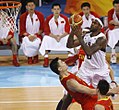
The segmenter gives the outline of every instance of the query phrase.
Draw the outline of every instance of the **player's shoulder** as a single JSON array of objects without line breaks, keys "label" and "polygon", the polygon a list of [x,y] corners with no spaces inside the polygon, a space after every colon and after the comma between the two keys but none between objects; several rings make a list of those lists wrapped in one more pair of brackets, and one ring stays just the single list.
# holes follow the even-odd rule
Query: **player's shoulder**
[{"label": "player's shoulder", "polygon": [[105,34],[101,32],[101,33],[97,35],[99,41],[100,40],[106,41],[107,40]]},{"label": "player's shoulder", "polygon": [[68,17],[62,14],[60,14],[60,18],[61,17],[65,19],[68,19]]},{"label": "player's shoulder", "polygon": [[92,11],[90,11],[90,14],[98,18],[100,18],[100,17],[96,12]]},{"label": "player's shoulder", "polygon": [[52,14],[48,16],[47,15],[46,19],[49,20],[53,17],[53,14]]},{"label": "player's shoulder", "polygon": [[25,12],[19,16],[21,17],[19,18],[22,18],[28,15],[28,12],[27,11]]},{"label": "player's shoulder", "polygon": [[53,14],[50,15],[46,17],[46,21],[50,21],[53,17]]},{"label": "player's shoulder", "polygon": [[43,13],[35,10],[35,14],[44,16]]},{"label": "player's shoulder", "polygon": [[108,13],[114,13],[114,8],[113,8],[109,10]]},{"label": "player's shoulder", "polygon": [[105,107],[103,105],[97,104],[96,104],[94,108],[94,110],[105,110]]},{"label": "player's shoulder", "polygon": [[99,35],[100,36],[104,37],[105,35],[105,34],[101,32]]}]

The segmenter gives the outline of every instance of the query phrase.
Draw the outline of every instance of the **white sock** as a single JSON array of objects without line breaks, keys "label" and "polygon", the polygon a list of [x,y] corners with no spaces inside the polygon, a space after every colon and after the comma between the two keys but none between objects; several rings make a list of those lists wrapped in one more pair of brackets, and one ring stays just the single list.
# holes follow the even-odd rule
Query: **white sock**
[{"label": "white sock", "polygon": [[70,57],[74,56],[74,55],[70,53],[69,52],[68,57]]},{"label": "white sock", "polygon": [[112,48],[112,54],[115,54],[116,53],[114,48],[113,50]]},{"label": "white sock", "polygon": [[48,58],[48,54],[47,54],[43,57]]}]

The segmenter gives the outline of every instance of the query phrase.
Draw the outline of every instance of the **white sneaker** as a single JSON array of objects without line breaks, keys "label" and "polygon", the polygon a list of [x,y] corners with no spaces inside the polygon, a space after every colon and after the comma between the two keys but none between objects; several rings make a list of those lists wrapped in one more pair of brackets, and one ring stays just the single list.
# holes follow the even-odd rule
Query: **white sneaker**
[{"label": "white sneaker", "polygon": [[117,59],[116,55],[117,57],[116,53],[112,54],[111,53],[111,57],[110,62],[114,64],[117,63]]}]

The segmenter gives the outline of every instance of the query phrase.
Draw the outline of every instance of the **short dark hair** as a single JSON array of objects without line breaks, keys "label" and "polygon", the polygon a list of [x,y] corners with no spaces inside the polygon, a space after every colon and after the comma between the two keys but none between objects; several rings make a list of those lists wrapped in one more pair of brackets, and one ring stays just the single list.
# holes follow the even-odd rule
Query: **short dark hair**
[{"label": "short dark hair", "polygon": [[114,0],[113,2],[113,6],[115,4],[119,4],[119,0]]},{"label": "short dark hair", "polygon": [[59,6],[61,9],[61,5],[58,3],[54,3],[52,4],[52,8],[53,10],[54,6]]},{"label": "short dark hair", "polygon": [[33,0],[26,0],[26,6],[29,2],[33,2],[35,5],[35,1]]},{"label": "short dark hair", "polygon": [[82,2],[81,9],[84,7],[88,7],[91,8],[90,4],[88,2],[84,2],[83,4]]},{"label": "short dark hair", "polygon": [[58,60],[59,60],[58,56],[57,58],[53,59],[50,64],[50,69],[58,75],[60,74],[58,73],[60,73],[58,69],[59,65]]},{"label": "short dark hair", "polygon": [[108,82],[105,80],[103,79],[99,81],[97,88],[98,88],[101,95],[106,95],[109,90],[109,86],[110,87]]}]

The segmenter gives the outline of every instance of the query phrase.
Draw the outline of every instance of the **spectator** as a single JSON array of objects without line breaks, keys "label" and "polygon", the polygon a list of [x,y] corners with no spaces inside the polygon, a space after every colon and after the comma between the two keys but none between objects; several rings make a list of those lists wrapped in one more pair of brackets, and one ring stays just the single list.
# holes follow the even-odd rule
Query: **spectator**
[{"label": "spectator", "polygon": [[46,67],[48,67],[49,63],[48,56],[49,51],[47,50],[63,51],[69,51],[70,55],[69,53],[69,56],[73,55],[70,53],[73,52],[73,49],[68,49],[66,46],[67,41],[69,32],[70,32],[70,26],[68,20],[69,19],[65,16],[61,14],[60,15],[61,9],[61,8],[60,4],[56,3],[52,5],[52,10],[53,14],[47,17],[45,23],[44,32],[45,30],[45,36],[44,36],[39,52],[40,50],[40,52],[45,58],[44,57],[44,62],[43,66]]},{"label": "spectator", "polygon": [[44,17],[42,13],[37,11],[35,11],[35,5],[34,0],[28,0],[26,4],[26,8],[28,11],[24,13],[20,16],[20,41],[22,42],[21,47],[22,48],[25,55],[26,56],[28,57],[28,64],[37,63],[38,63],[38,52],[41,42],[42,38],[42,34],[44,26],[43,27],[44,23]]},{"label": "spectator", "polygon": [[99,15],[96,13],[90,10],[91,8],[90,4],[88,2],[84,2],[83,4],[82,2],[81,8],[82,12],[78,13],[82,16],[83,22],[83,23],[81,27],[82,29],[86,28],[90,28],[92,21],[92,19],[97,18],[99,18]]},{"label": "spectator", "polygon": [[115,45],[118,43],[119,39],[119,0],[114,0],[113,3],[114,8],[108,11],[108,24],[109,30],[107,34],[108,36],[108,44],[111,48],[111,60],[110,58],[111,63],[116,63],[116,59],[118,58],[116,58]]},{"label": "spectator", "polygon": [[17,67],[21,65],[19,64],[18,60],[18,56],[16,55],[18,55],[17,50],[18,52],[17,45],[16,41],[14,37],[14,33],[10,28],[9,26],[4,24],[4,19],[3,21],[4,17],[2,17],[1,11],[0,13],[0,46],[3,45],[7,45],[5,46],[9,45],[11,48],[13,56],[13,65]]}]

